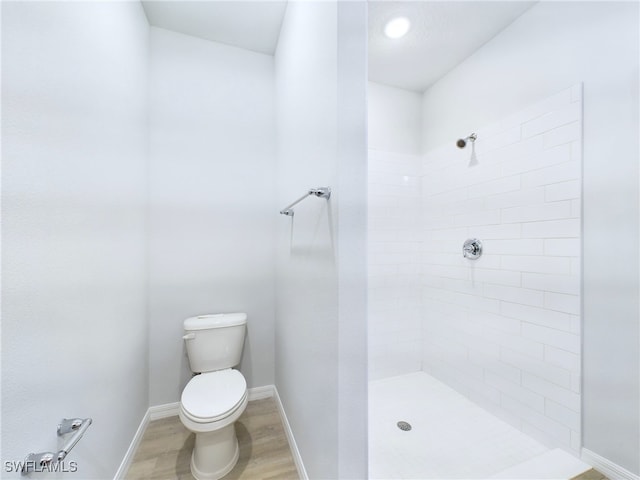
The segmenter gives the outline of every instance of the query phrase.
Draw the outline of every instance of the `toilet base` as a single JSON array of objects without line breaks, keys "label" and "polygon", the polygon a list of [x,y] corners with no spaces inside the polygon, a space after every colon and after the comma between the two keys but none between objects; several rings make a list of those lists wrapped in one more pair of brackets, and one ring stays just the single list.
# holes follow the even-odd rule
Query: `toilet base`
[{"label": "toilet base", "polygon": [[195,445],[192,453],[190,466],[192,474],[196,480],[217,480],[221,478],[231,471],[237,463],[239,456],[239,449],[234,424],[232,423],[220,429],[212,432],[196,433]]}]

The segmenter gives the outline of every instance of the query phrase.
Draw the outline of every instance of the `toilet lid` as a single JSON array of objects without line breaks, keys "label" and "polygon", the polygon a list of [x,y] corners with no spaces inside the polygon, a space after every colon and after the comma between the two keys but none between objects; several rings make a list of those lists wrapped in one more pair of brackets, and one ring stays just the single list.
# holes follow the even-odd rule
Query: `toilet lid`
[{"label": "toilet lid", "polygon": [[200,374],[191,379],[183,391],[181,398],[182,407],[189,415],[199,419],[209,419],[222,416],[236,407],[244,398],[246,391],[246,382],[243,376],[239,371],[232,369]]}]

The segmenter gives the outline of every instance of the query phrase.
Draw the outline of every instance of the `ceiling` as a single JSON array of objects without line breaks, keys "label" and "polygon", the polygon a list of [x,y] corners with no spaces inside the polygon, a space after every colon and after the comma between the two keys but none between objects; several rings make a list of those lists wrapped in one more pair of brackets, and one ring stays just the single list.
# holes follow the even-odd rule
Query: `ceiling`
[{"label": "ceiling", "polygon": [[[373,1],[369,0],[369,80],[405,89],[422,92],[482,46],[533,5],[536,1]],[[405,16],[411,21],[412,27],[408,34],[400,39],[389,39],[382,33],[385,23],[395,16]]]},{"label": "ceiling", "polygon": [[142,2],[149,23],[154,26],[266,54],[273,55],[276,48],[282,22],[286,8],[287,1],[208,1],[172,0],[166,1],[150,0]]},{"label": "ceiling", "polygon": [[[501,1],[413,0],[405,1],[369,0],[369,80],[414,91],[422,92],[502,30],[536,2],[532,1]],[[285,0],[143,0],[142,3],[150,25],[270,55],[274,55],[287,3]],[[385,23],[395,16],[405,16],[411,20],[412,28],[402,39],[389,39],[382,33]]]}]

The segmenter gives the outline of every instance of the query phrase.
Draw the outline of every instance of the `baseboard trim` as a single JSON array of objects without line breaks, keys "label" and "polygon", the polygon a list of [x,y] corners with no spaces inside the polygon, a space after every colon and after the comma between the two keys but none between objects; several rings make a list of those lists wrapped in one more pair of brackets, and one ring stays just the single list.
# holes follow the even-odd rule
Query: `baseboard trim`
[{"label": "baseboard trim", "polygon": [[309,480],[309,478],[305,468],[293,434],[293,432],[289,423],[282,403],[278,393],[277,388],[273,385],[273,390],[275,399],[289,444],[293,459],[297,469],[300,480]]},{"label": "baseboard trim", "polygon": [[621,480],[640,480],[640,476],[633,473],[605,458],[587,449],[582,448],[581,453],[581,459],[592,466],[603,474],[612,479]]},{"label": "baseboard trim", "polygon": [[[179,415],[180,402],[175,402],[161,405],[152,406],[148,408],[113,479],[116,480],[123,480],[128,471],[148,424],[152,421]],[[308,476],[305,469],[290,426],[281,401],[276,388],[274,385],[267,385],[248,389],[248,400],[251,401],[274,397],[275,399],[282,422],[289,444],[295,464],[301,480],[308,480]]]},{"label": "baseboard trim", "polygon": [[114,480],[119,480],[124,479],[126,474],[128,471],[146,429],[150,420],[149,408],[145,413],[122,461],[114,477]]},{"label": "baseboard trim", "polygon": [[260,400],[261,399],[270,398],[274,396],[275,386],[273,385],[268,385],[264,386],[251,388],[248,391],[248,401]]},{"label": "baseboard trim", "polygon": [[149,407],[148,412],[150,421],[176,416],[179,414],[180,402],[171,403],[154,406]]}]

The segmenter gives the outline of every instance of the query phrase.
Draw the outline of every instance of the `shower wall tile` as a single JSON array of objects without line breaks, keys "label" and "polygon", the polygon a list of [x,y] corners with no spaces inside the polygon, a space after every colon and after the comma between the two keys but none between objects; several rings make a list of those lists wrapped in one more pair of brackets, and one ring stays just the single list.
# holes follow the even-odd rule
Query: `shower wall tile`
[{"label": "shower wall tile", "polygon": [[[421,176],[421,157],[417,155],[393,153],[370,149],[369,154],[368,193],[368,291],[369,320],[368,324],[369,376],[373,380],[421,370],[422,289],[421,282],[423,251],[420,223],[421,213],[420,194],[422,181]],[[443,258],[439,263],[446,264]]]},{"label": "shower wall tile", "polygon": [[[575,85],[477,132],[478,138],[473,148],[457,149],[452,142],[423,156],[421,185],[422,333],[422,368],[524,431],[549,444],[575,450],[579,448],[580,428],[580,276],[582,99],[580,86]],[[475,261],[462,258],[461,251],[464,240],[475,237],[483,241],[483,256]],[[401,248],[404,255],[414,259],[415,249]]]}]

